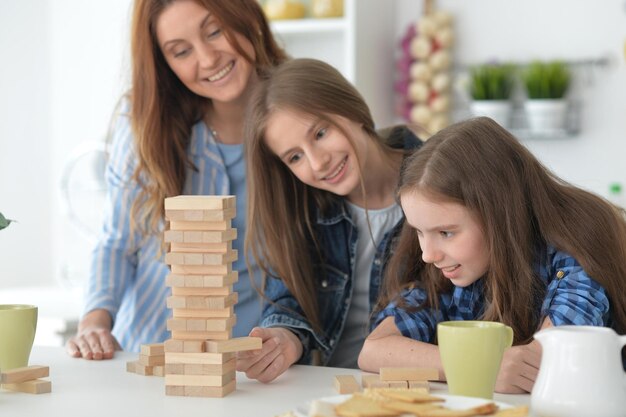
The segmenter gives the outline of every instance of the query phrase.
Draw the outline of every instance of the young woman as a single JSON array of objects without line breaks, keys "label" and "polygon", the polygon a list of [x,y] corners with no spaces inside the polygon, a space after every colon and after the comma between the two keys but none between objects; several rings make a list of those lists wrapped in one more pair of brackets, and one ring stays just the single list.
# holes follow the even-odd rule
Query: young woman
[{"label": "young woman", "polygon": [[[241,252],[245,233],[246,179],[243,158],[243,114],[252,87],[262,73],[286,60],[286,54],[276,45],[258,1],[252,0],[135,0],[132,26],[132,87],[114,122],[112,150],[106,174],[109,196],[104,227],[94,255],[86,299],[85,315],[80,322],[78,334],[67,343],[69,355],[91,359],[112,358],[115,347],[137,352],[141,344],[158,342],[168,338],[165,278],[168,272],[160,249],[164,215],[163,198],[183,194],[236,194],[238,215],[233,222],[239,233],[233,247]],[[244,260],[239,260],[233,265],[239,272],[239,280],[235,287],[239,297],[234,335],[246,335],[258,323],[258,295],[251,285]]]},{"label": "young woman", "polygon": [[478,118],[453,125],[432,136],[421,150],[409,159],[402,174],[398,195],[407,220],[386,274],[385,286],[377,307],[376,328],[368,337],[359,358],[361,369],[377,372],[381,366],[416,366],[437,367],[444,380],[436,338],[436,323],[447,320],[484,320],[504,323],[514,329],[514,346],[505,352],[496,387],[497,392],[519,393],[531,391],[539,368],[541,349],[532,335],[541,328],[569,324],[613,327],[620,334],[626,333],[626,225],[623,211],[597,196],[566,183],[551,173],[507,131],[489,118]]},{"label": "young woman", "polygon": [[407,129],[399,127],[382,134],[377,133],[369,110],[359,93],[339,72],[327,64],[312,59],[297,59],[281,65],[257,86],[247,114],[245,141],[249,177],[248,222],[250,227],[245,246],[264,272],[264,293],[267,300],[260,326],[252,331],[250,335],[261,337],[264,343],[260,351],[239,354],[238,369],[263,382],[271,381],[295,362],[354,367],[367,331],[371,310],[378,293],[381,272],[389,254],[391,241],[402,223],[402,213],[393,196],[404,156],[422,143]]}]

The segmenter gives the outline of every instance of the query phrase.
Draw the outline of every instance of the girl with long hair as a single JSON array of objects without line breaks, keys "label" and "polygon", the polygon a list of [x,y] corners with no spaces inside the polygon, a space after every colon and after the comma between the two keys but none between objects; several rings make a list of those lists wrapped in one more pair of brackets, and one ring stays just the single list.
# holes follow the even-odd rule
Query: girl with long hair
[{"label": "girl with long hair", "polygon": [[[108,204],[105,208],[105,223],[94,253],[86,297],[85,315],[80,322],[78,332],[66,345],[69,355],[91,359],[112,358],[115,347],[137,352],[141,344],[160,342],[167,338],[166,277],[169,267],[164,263],[160,237],[164,224],[164,198],[182,194],[231,194],[237,196],[237,211],[241,214],[232,221],[240,236],[232,245],[242,253],[245,231],[246,181],[243,157],[243,113],[252,88],[262,74],[288,58],[277,45],[257,0],[135,0],[131,32],[132,79],[131,89],[121,102],[112,124],[112,147],[106,173],[108,188]],[[233,332],[235,336],[246,335],[258,322],[259,296],[250,283],[245,262],[241,259],[233,265],[239,272],[239,280],[234,286],[240,298],[236,310],[238,320]]]},{"label": "girl with long hair", "polygon": [[626,223],[623,210],[595,195],[565,182],[549,171],[506,130],[489,118],[477,118],[452,125],[433,136],[405,165],[397,194],[407,220],[386,273],[385,285],[377,305],[376,327],[368,337],[359,358],[361,369],[377,372],[383,366],[413,366],[436,367],[444,381],[436,335],[437,323],[448,320],[480,320],[501,322],[514,329],[514,346],[505,352],[495,391],[511,393],[531,392],[538,370],[542,351],[532,335],[543,327],[565,325],[587,325],[611,327],[621,334],[626,333]]},{"label": "girl with long hair", "polygon": [[260,82],[250,100],[246,123],[245,143],[249,179],[247,252],[264,273],[263,290],[266,301],[260,326],[249,334],[264,339],[261,351],[239,353],[237,369],[263,382],[270,382],[295,362],[335,366],[356,367],[356,360],[368,329],[371,310],[378,293],[382,269],[389,255],[391,242],[402,224],[402,213],[393,195],[404,157],[422,143],[411,131],[401,126],[380,133],[376,131],[369,109],[360,94],[336,69],[320,61],[309,59],[295,59],[279,66]]}]

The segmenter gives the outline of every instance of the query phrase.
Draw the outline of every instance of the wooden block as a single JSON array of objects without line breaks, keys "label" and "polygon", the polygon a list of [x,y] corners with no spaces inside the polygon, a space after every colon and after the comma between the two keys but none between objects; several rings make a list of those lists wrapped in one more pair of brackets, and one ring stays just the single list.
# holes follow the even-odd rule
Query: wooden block
[{"label": "wooden block", "polygon": [[187,318],[191,317],[210,318],[224,318],[232,316],[234,313],[234,308],[235,307],[232,306],[222,309],[201,310],[197,309],[194,310],[190,309],[172,309],[173,316],[177,318]]},{"label": "wooden block", "polygon": [[380,379],[383,381],[397,381],[401,380],[406,381],[412,381],[439,380],[439,374],[437,369],[431,368],[407,367],[386,367],[380,368]]},{"label": "wooden block", "polygon": [[262,339],[258,337],[240,337],[227,340],[217,341],[208,341],[204,342],[206,351],[213,353],[233,352],[251,350],[261,349],[262,345]]},{"label": "wooden block", "polygon": [[235,305],[238,299],[238,293],[232,293],[226,296],[173,296],[167,297],[166,302],[168,308],[177,309],[222,309]]},{"label": "wooden block", "polygon": [[138,361],[140,365],[147,366],[164,365],[164,354],[162,355],[151,355],[151,356],[140,354],[139,357]]},{"label": "wooden block", "polygon": [[186,288],[218,288],[229,287],[238,281],[238,271],[232,271],[223,275],[207,275],[169,274],[166,278],[166,285],[171,287]]},{"label": "wooden block", "polygon": [[188,340],[201,340],[203,341],[209,339],[220,340],[224,340],[232,338],[232,330],[228,330],[226,331],[205,332],[187,331],[171,331],[173,339]]},{"label": "wooden block", "polygon": [[408,382],[406,381],[385,381],[388,382],[390,388],[408,388]]},{"label": "wooden block", "polygon": [[334,380],[334,387],[338,394],[351,394],[360,391],[360,386],[356,379],[353,375],[335,375]]},{"label": "wooden block", "polygon": [[2,388],[13,391],[21,392],[26,393],[36,394],[51,393],[51,382],[46,380],[35,379],[17,383],[12,383],[2,384]]},{"label": "wooden block", "polygon": [[45,377],[49,377],[49,367],[47,366],[32,365],[26,367],[16,368],[4,371],[0,375],[0,383],[4,384],[11,383],[18,383]]},{"label": "wooden block", "polygon": [[178,252],[201,253],[225,253],[232,249],[232,240],[227,242],[213,243],[195,243],[173,242],[170,243],[170,252]]},{"label": "wooden block", "polygon": [[169,265],[224,265],[230,262],[233,262],[237,260],[238,254],[237,250],[234,249],[226,253],[189,253],[181,252],[177,253],[171,252],[165,254],[165,263]]},{"label": "wooden block", "polygon": [[155,376],[164,377],[165,373],[165,366],[163,365],[153,366],[153,375]]},{"label": "wooden block", "polygon": [[235,370],[222,375],[181,375],[165,374],[165,385],[184,386],[199,386],[222,387],[235,379]]},{"label": "wooden block", "polygon": [[236,389],[236,380],[233,380],[224,386],[220,387],[196,386],[184,386],[184,396],[205,397],[220,398],[225,396],[232,392]]},{"label": "wooden block", "polygon": [[164,353],[164,344],[162,343],[155,343],[153,344],[142,344],[140,347],[140,353],[143,355],[149,356],[154,355],[163,355]]},{"label": "wooden block", "polygon": [[178,375],[223,375],[229,372],[235,371],[236,367],[236,359],[234,358],[223,364],[167,364],[167,374]]},{"label": "wooden block", "polygon": [[380,378],[378,374],[362,374],[361,379],[363,388],[385,388],[390,387],[388,383],[384,381],[380,381]]},{"label": "wooden block", "polygon": [[224,230],[228,229],[232,227],[231,220],[224,220],[222,221],[207,222],[191,221],[170,221],[169,226],[169,230],[181,230],[185,231],[196,230],[206,231],[219,230]]},{"label": "wooden block", "polygon": [[172,287],[172,295],[179,296],[224,296],[233,293],[233,286],[228,286],[226,287],[211,288],[197,287]]},{"label": "wooden block", "polygon": [[184,340],[169,339],[164,342],[164,349],[165,353],[172,352],[184,352]]},{"label": "wooden block", "polygon": [[164,230],[164,242],[169,243],[175,242],[182,243],[220,243],[235,240],[237,237],[237,229],[233,228],[222,231],[182,231]]},{"label": "wooden block", "polygon": [[170,386],[166,385],[165,388],[166,395],[175,396],[184,396],[184,387],[182,386]]},{"label": "wooden block", "polygon": [[177,265],[175,264],[171,265],[171,269],[172,273],[177,274],[185,274],[208,275],[225,275],[229,274],[233,272],[231,263],[224,265]]},{"label": "wooden block", "polygon": [[236,357],[234,353],[175,353],[165,352],[165,361],[166,365],[173,364],[198,364],[221,365]]},{"label": "wooden block", "polygon": [[236,315],[226,318],[214,318],[210,319],[204,318],[173,318],[167,320],[167,329],[171,331],[173,330],[180,331],[178,330],[187,331],[199,331],[203,332],[208,331],[224,331],[231,330],[236,323]]},{"label": "wooden block", "polygon": [[165,210],[221,210],[236,207],[236,200],[235,196],[229,195],[180,195],[173,197],[165,198],[164,205]]},{"label": "wooden block", "polygon": [[430,392],[430,383],[427,381],[407,381],[409,389],[410,388],[423,388],[427,390],[426,392]]},{"label": "wooden block", "polygon": [[198,353],[205,352],[204,345],[204,341],[198,340],[184,340],[170,339],[165,342],[166,344],[166,352],[174,352],[181,353],[185,352],[190,353]]},{"label": "wooden block", "polygon": [[236,207],[220,210],[165,210],[165,216],[168,221],[206,221],[210,222],[227,220],[232,219],[236,216]]},{"label": "wooden block", "polygon": [[139,375],[148,376],[153,375],[153,366],[141,364],[139,360],[135,361],[130,361],[126,363],[126,368],[128,372],[134,373]]}]

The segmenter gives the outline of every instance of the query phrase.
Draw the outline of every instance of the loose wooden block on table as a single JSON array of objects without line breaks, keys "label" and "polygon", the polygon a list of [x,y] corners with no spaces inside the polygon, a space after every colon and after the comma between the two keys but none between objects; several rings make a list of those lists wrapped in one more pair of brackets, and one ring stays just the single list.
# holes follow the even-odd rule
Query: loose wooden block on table
[{"label": "loose wooden block on table", "polygon": [[236,207],[236,197],[232,195],[180,195],[177,196],[165,198],[164,205],[165,210],[220,210]]},{"label": "loose wooden block on table", "polygon": [[380,380],[385,381],[413,381],[438,380],[439,376],[437,369],[431,368],[407,367],[384,367],[380,369]]},{"label": "loose wooden block on table", "polygon": [[180,252],[197,253],[225,253],[232,250],[232,241],[226,241],[228,242],[210,243],[195,243],[173,242],[169,242],[169,252],[173,252],[176,253]]},{"label": "loose wooden block on table", "polygon": [[334,380],[334,387],[338,394],[349,394],[360,391],[360,386],[357,381],[355,377],[351,375],[335,375]]},{"label": "loose wooden block on table", "polygon": [[169,230],[184,230],[182,231],[197,230],[207,231],[216,230],[226,230],[232,227],[231,220],[225,220],[221,221],[206,222],[194,221],[169,221]]},{"label": "loose wooden block on table", "polygon": [[232,286],[234,283],[238,281],[238,271],[232,271],[224,275],[184,275],[172,273],[168,274],[166,278],[166,285],[171,287],[186,288],[220,288]]},{"label": "loose wooden block on table", "polygon": [[164,243],[170,243],[174,242],[183,243],[221,243],[234,240],[237,238],[237,229],[233,228],[222,231],[187,231],[165,230],[164,233]]},{"label": "loose wooden block on table", "polygon": [[18,383],[45,377],[49,377],[49,367],[47,366],[33,365],[31,366],[16,368],[4,371],[0,373],[0,383],[4,384],[13,383]]},{"label": "loose wooden block on table", "polygon": [[388,382],[380,380],[379,374],[362,374],[361,379],[363,389],[364,388],[378,388],[389,387]]},{"label": "loose wooden block on table", "polygon": [[2,384],[2,388],[12,391],[35,394],[51,393],[51,382],[46,380],[36,379],[17,383],[12,383]]},{"label": "loose wooden block on table", "polygon": [[229,274],[233,272],[231,263],[223,265],[179,265],[175,264],[171,265],[171,270],[173,274],[181,274],[204,275],[225,275]]},{"label": "loose wooden block on table", "polygon": [[162,343],[156,343],[154,344],[142,344],[140,347],[140,353],[143,355],[149,356],[154,355],[163,355],[164,353],[164,344]]},{"label": "loose wooden block on table", "polygon": [[126,368],[127,372],[138,374],[138,375],[149,376],[153,375],[153,366],[141,364],[139,360],[129,361],[126,364]]},{"label": "loose wooden block on table", "polygon": [[166,298],[167,307],[173,309],[223,309],[235,305],[238,299],[238,293],[232,293],[225,296],[171,296]]},{"label": "loose wooden block on table", "polygon": [[216,353],[232,352],[261,349],[262,345],[262,339],[258,337],[242,337],[238,338],[234,338],[229,340],[215,341],[205,341],[205,349],[207,352]]},{"label": "loose wooden block on table", "polygon": [[227,208],[229,209],[219,210],[165,210],[165,218],[170,221],[187,221],[210,222],[230,220],[236,217],[236,208]]},{"label": "loose wooden block on table", "polygon": [[238,251],[234,249],[226,253],[190,253],[180,252],[176,253],[172,252],[166,253],[165,258],[165,263],[169,265],[223,265],[227,263],[236,261],[238,256]]},{"label": "loose wooden block on table", "polygon": [[409,389],[410,388],[423,388],[427,390],[428,391],[430,391],[430,385],[428,381],[407,381]]},{"label": "loose wooden block on table", "polygon": [[138,361],[141,365],[148,366],[164,365],[164,354],[160,355],[146,355],[140,354],[139,357]]},{"label": "loose wooden block on table", "polygon": [[209,397],[218,398],[223,397],[234,391],[236,388],[236,381],[234,380],[222,387],[207,387],[185,386],[170,386],[166,385],[166,395],[181,396]]}]

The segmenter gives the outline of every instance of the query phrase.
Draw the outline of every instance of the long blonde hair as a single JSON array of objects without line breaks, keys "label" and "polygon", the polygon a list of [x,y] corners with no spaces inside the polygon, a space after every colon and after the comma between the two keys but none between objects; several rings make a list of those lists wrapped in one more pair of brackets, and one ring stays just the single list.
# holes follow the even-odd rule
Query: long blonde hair
[{"label": "long blonde hair", "polygon": [[[595,195],[567,183],[549,171],[506,130],[489,118],[478,118],[449,126],[430,138],[419,152],[409,158],[401,176],[398,194],[419,191],[439,200],[461,204],[471,211],[482,224],[490,252],[490,264],[484,280],[485,310],[481,319],[501,322],[514,328],[515,344],[528,343],[540,324],[538,306],[545,295],[545,288],[534,269],[538,250],[550,245],[573,256],[590,276],[606,289],[609,299],[613,326],[620,334],[626,332],[626,223],[623,210]],[[402,289],[416,285],[426,290],[429,299],[423,307],[438,308],[439,295],[451,291],[452,285],[434,266],[424,263],[415,231],[405,223],[394,255],[390,261],[377,309],[384,308],[391,300],[397,299]]]},{"label": "long blonde hair", "polygon": [[[147,233],[156,231],[163,216],[163,198],[177,195],[182,192],[186,177],[186,168],[191,166],[187,153],[192,126],[202,119],[211,103],[209,99],[199,96],[187,89],[170,68],[163,55],[157,42],[156,27],[157,20],[162,11],[178,0],[135,0],[131,32],[132,84],[130,94],[132,130],[134,134],[136,151],[140,159],[133,177],[141,185],[141,192],[132,205],[131,226],[133,230],[138,228]],[[257,73],[261,74],[268,69],[279,64],[287,59],[285,52],[279,47],[274,39],[262,10],[256,0],[195,0],[214,14],[224,27],[224,32],[231,45],[248,61],[253,61],[233,38],[235,32],[244,36],[254,47],[256,59],[254,63]]]},{"label": "long blonde hair", "polygon": [[255,87],[246,115],[245,140],[248,180],[247,232],[245,246],[247,254],[252,254],[265,276],[280,277],[296,300],[315,330],[321,330],[317,300],[317,283],[324,272],[315,269],[324,262],[314,228],[315,214],[325,212],[332,206],[342,204],[342,197],[304,184],[287,167],[266,145],[265,134],[268,119],[275,111],[287,109],[322,120],[341,131],[350,140],[349,136],[334,120],[332,116],[340,116],[361,125],[364,132],[378,146],[385,150],[383,154],[397,151],[388,146],[376,133],[370,110],[357,90],[333,67],[323,62],[311,59],[295,59],[281,65],[273,70]]}]

